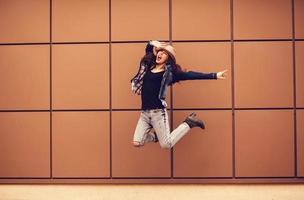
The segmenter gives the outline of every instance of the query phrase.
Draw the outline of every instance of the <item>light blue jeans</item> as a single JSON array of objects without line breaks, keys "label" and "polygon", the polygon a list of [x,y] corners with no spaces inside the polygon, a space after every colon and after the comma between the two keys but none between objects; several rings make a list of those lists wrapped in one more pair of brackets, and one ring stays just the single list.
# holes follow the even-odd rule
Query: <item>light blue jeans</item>
[{"label": "light blue jeans", "polygon": [[190,129],[189,125],[184,122],[180,124],[177,128],[170,133],[170,129],[167,111],[166,109],[155,109],[151,110],[142,110],[134,134],[133,141],[138,142],[142,147],[146,143],[155,141],[155,137],[153,133],[151,133],[152,128],[153,128],[158,138],[160,146],[163,148],[172,148]]}]

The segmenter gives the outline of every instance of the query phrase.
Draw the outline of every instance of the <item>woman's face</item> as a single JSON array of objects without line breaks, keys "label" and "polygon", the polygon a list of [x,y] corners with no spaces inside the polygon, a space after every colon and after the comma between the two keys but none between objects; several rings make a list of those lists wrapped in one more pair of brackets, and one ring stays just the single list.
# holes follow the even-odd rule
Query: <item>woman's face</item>
[{"label": "woman's face", "polygon": [[162,64],[166,62],[168,58],[168,56],[167,52],[163,50],[159,50],[157,53],[156,58],[156,63],[158,64]]}]

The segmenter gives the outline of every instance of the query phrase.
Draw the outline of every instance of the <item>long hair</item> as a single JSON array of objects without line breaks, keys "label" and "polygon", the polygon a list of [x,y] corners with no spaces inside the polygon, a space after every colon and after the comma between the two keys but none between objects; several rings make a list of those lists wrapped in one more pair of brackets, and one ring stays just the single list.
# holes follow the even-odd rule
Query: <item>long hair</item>
[{"label": "long hair", "polygon": [[147,68],[148,69],[150,70],[152,67],[156,65],[156,56],[151,52],[149,52],[145,54],[142,58],[140,62],[140,65],[145,65]]}]

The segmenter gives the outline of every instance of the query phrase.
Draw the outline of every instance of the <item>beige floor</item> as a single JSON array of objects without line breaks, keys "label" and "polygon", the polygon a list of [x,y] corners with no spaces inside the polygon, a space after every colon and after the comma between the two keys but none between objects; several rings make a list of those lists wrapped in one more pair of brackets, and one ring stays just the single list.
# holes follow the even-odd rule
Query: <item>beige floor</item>
[{"label": "beige floor", "polygon": [[304,184],[290,185],[281,184],[283,185],[0,185],[0,200],[48,200],[52,199],[61,200],[113,200],[120,199],[133,200],[137,199],[146,200],[159,200],[164,199],[168,200],[191,199],[218,200],[222,199],[229,200],[277,200],[304,200]]}]

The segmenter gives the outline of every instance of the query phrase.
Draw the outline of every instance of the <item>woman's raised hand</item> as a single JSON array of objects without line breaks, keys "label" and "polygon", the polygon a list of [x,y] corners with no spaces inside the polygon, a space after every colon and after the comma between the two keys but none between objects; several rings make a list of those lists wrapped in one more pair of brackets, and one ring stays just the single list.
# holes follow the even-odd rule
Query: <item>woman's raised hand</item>
[{"label": "woman's raised hand", "polygon": [[217,79],[226,79],[228,70],[222,70],[224,71],[217,72]]},{"label": "woman's raised hand", "polygon": [[161,42],[156,40],[152,40],[151,42],[150,40],[150,44],[157,48],[161,47],[162,46],[169,44],[165,42]]}]

